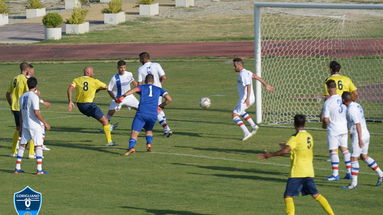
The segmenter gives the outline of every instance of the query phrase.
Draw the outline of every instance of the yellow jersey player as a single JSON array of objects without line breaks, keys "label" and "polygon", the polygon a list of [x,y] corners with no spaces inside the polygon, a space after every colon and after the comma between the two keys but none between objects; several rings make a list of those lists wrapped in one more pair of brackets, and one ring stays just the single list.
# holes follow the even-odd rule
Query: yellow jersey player
[{"label": "yellow jersey player", "polygon": [[99,121],[103,126],[105,137],[106,135],[107,146],[115,146],[112,140],[111,136],[110,125],[108,119],[104,115],[100,108],[93,102],[96,93],[100,90],[106,90],[108,85],[94,78],[93,79],[94,73],[93,67],[88,66],[83,69],[84,75],[73,80],[67,91],[68,99],[68,110],[72,111],[74,104],[72,98],[72,91],[74,87],[76,91],[76,103],[78,108],[80,112],[89,117],[92,117]]},{"label": "yellow jersey player", "polygon": [[[16,130],[13,135],[12,142],[12,149],[10,156],[16,157],[17,148],[17,144],[20,140],[20,107],[19,100],[22,95],[29,90],[27,83],[27,78],[28,72],[31,68],[29,63],[23,61],[20,65],[20,70],[21,70],[20,74],[16,76],[12,79],[9,87],[6,93],[6,98],[11,108],[11,110],[14,116],[16,126]],[[30,158],[34,158],[34,147],[30,147],[30,151],[29,156]]]},{"label": "yellow jersey player", "polygon": [[313,153],[314,141],[310,133],[303,129],[306,127],[306,116],[298,114],[294,116],[294,124],[296,132],[289,140],[287,143],[282,145],[282,149],[273,153],[266,153],[259,155],[259,159],[267,159],[275,156],[279,156],[290,153],[291,168],[284,196],[286,215],[295,215],[295,208],[293,198],[301,193],[304,195],[311,195],[322,207],[327,214],[333,215],[334,213],[326,198],[319,193],[316,187],[314,180]]},{"label": "yellow jersey player", "polygon": [[353,99],[353,101],[357,100],[358,96],[358,92],[356,87],[350,78],[346,76],[341,75],[340,72],[341,66],[338,62],[334,61],[331,61],[329,66],[330,70],[331,76],[326,79],[324,85],[324,89],[323,94],[325,98],[326,99],[330,97],[327,87],[326,82],[330,80],[334,80],[336,83],[336,93],[341,96],[344,92],[348,92],[352,93]]}]

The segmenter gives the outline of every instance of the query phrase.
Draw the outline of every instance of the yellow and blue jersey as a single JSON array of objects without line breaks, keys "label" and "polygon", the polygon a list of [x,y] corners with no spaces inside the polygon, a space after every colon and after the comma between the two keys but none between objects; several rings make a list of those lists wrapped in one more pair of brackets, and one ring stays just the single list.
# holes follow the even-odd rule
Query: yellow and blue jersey
[{"label": "yellow and blue jersey", "polygon": [[314,142],[313,138],[310,133],[304,130],[300,130],[290,138],[286,145],[288,145],[291,149],[290,153],[291,167],[290,173],[289,177],[291,178],[314,177],[313,158],[313,150]]},{"label": "yellow and blue jersey", "polygon": [[27,79],[25,75],[21,74],[19,74],[12,79],[9,87],[7,91],[10,94],[12,101],[11,107],[12,111],[20,111],[20,107],[19,100],[22,95],[29,90],[27,83]]},{"label": "yellow and blue jersey", "polygon": [[88,76],[83,76],[77,78],[73,80],[71,86],[75,88],[76,92],[76,102],[79,103],[92,103],[95,97],[95,94],[97,90],[102,89],[106,89],[107,85],[99,80]]},{"label": "yellow and blue jersey", "polygon": [[324,92],[323,92],[325,96],[329,95],[327,88],[326,82],[330,80],[334,80],[336,84],[336,92],[338,95],[342,95],[344,91],[345,92],[350,92],[350,93],[356,90],[357,90],[357,88],[349,77],[338,74],[334,74],[325,80],[324,87]]}]

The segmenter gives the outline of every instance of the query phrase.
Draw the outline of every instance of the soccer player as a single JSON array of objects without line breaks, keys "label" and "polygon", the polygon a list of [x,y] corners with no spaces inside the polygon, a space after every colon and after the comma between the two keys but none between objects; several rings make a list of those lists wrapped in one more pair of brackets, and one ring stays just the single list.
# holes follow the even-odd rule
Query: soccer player
[{"label": "soccer player", "polygon": [[339,181],[339,163],[338,148],[340,148],[343,154],[345,164],[347,169],[345,179],[351,179],[351,162],[350,158],[351,156],[348,150],[348,136],[346,113],[346,106],[343,104],[341,96],[337,94],[336,82],[334,80],[330,80],[326,82],[328,92],[330,96],[323,105],[323,128],[327,128],[327,141],[330,154],[331,163],[332,167],[332,175],[325,179],[327,181]]},{"label": "soccer player", "polygon": [[[138,109],[132,123],[132,127],[128,150],[122,155],[128,156],[135,152],[135,147],[139,133],[144,128],[146,132],[146,148],[149,153],[152,149],[153,133],[152,131],[156,121],[157,121],[158,106],[162,109],[172,101],[172,99],[166,91],[161,88],[154,85],[154,77],[151,73],[145,77],[145,85],[140,85],[130,90],[121,96],[125,97],[134,93],[140,93],[140,100]],[[159,105],[158,104],[159,97],[164,97],[165,101]]]},{"label": "soccer player", "polygon": [[[258,127],[250,116],[245,110],[254,104],[255,100],[254,92],[253,87],[253,83],[252,79],[256,79],[256,80],[260,81],[267,91],[275,91],[275,89],[264,81],[263,79],[250,71],[245,69],[243,60],[240,58],[234,58],[233,61],[233,67],[234,71],[239,73],[237,81],[237,89],[239,98],[237,103],[233,111],[232,116],[233,121],[241,128],[244,134],[242,141],[244,141],[248,139],[256,133]],[[246,126],[240,118],[241,115],[249,124],[253,129],[251,133]]]},{"label": "soccer player", "polygon": [[[126,97],[119,103],[118,98],[122,96],[122,93],[129,91],[132,83],[135,86],[139,85],[135,80],[131,72],[126,71],[126,62],[120,59],[117,64],[118,73],[113,76],[110,81],[108,85],[108,89],[107,90],[112,99],[113,99],[109,107],[108,113],[107,113],[106,117],[110,123],[111,118],[115,112],[121,109],[122,105],[126,105],[129,108],[137,109],[139,103],[134,95],[130,95]],[[117,123],[111,126],[111,131],[117,127]]]},{"label": "soccer player", "polygon": [[72,111],[74,104],[72,98],[72,91],[74,87],[76,91],[76,103],[78,108],[80,112],[89,117],[92,117],[99,121],[103,126],[104,132],[106,139],[106,146],[115,146],[112,140],[110,128],[110,124],[107,118],[106,118],[101,110],[93,101],[95,97],[95,93],[101,90],[106,90],[108,85],[94,78],[93,79],[94,73],[93,67],[88,66],[83,69],[84,76],[79,77],[74,79],[71,84],[68,88],[67,92],[68,100],[68,110]]},{"label": "soccer player", "polygon": [[[20,124],[22,127],[21,132],[21,136],[20,145],[17,154],[16,167],[14,173],[19,174],[24,172],[21,168],[21,164],[26,145],[28,141],[33,140],[36,152],[37,170],[36,174],[41,175],[48,174],[42,169],[43,149],[44,129],[42,129],[41,122],[47,130],[51,129],[50,125],[44,120],[40,112],[39,105],[39,98],[35,92],[37,86],[37,82],[36,78],[32,77],[28,79],[27,83],[29,91],[23,94],[20,98]],[[34,145],[30,145],[31,148]]]},{"label": "soccer player", "polygon": [[[139,54],[139,59],[142,65],[138,69],[138,84],[142,84],[148,74],[152,74],[154,78],[154,82],[153,85],[162,88],[162,85],[167,78],[167,77],[164,71],[159,63],[157,63],[151,62],[150,56],[148,52],[143,52]],[[167,123],[165,114],[163,110],[159,108],[158,113],[158,120],[160,124],[163,128],[164,135],[169,138],[173,133]],[[159,97],[158,105],[162,103],[162,97]]]},{"label": "soccer player", "polygon": [[331,61],[329,65],[330,69],[331,76],[326,79],[324,85],[324,93],[325,99],[328,99],[330,96],[328,92],[327,85],[326,86],[327,81],[332,80],[334,80],[336,84],[336,93],[341,96],[343,92],[348,92],[352,93],[353,99],[353,101],[356,101],[358,97],[358,92],[356,86],[355,86],[350,78],[346,76],[341,75],[340,72],[341,66],[338,62],[334,61]]},{"label": "soccer player", "polygon": [[[31,69],[30,64],[26,62],[22,62],[20,65],[20,70],[21,70],[20,74],[16,76],[12,79],[9,87],[6,93],[6,98],[11,108],[15,121],[16,129],[13,135],[12,142],[12,147],[10,156],[15,157],[17,152],[17,146],[20,139],[20,121],[19,117],[20,113],[20,107],[19,100],[22,95],[29,90],[27,83],[27,76]],[[30,147],[29,156],[31,159],[35,158],[35,154],[34,147]],[[31,141],[30,146],[33,146],[33,143]]]},{"label": "soccer player", "polygon": [[370,140],[370,135],[367,127],[363,109],[361,105],[353,101],[352,94],[348,92],[344,92],[342,95],[343,102],[347,107],[347,118],[350,131],[351,135],[352,153],[351,161],[352,169],[352,180],[351,184],[342,189],[356,189],[358,181],[359,167],[358,157],[361,157],[364,162],[373,170],[378,174],[378,180],[376,186],[382,185],[383,179],[383,173],[374,159],[368,156],[368,151]]},{"label": "soccer player", "polygon": [[281,156],[290,152],[291,168],[284,195],[285,207],[285,211],[287,215],[295,215],[295,207],[293,197],[302,193],[302,195],[311,195],[322,207],[325,212],[330,215],[334,214],[332,209],[326,198],[319,193],[316,187],[314,180],[313,155],[314,140],[310,133],[304,130],[306,123],[306,116],[298,114],[294,116],[294,125],[296,132],[288,141],[286,144],[282,145],[282,149],[276,152],[270,153],[266,153],[259,155],[259,159],[267,159],[276,156]]}]

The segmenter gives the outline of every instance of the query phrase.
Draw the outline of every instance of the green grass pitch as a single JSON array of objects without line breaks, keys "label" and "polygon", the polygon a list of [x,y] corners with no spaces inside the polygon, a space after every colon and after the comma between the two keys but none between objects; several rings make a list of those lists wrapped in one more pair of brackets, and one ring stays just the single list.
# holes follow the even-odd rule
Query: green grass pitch
[{"label": "green grass pitch", "polygon": [[[136,112],[123,109],[112,118],[112,122],[119,122],[120,126],[113,134],[113,138],[120,146],[109,148],[104,146],[105,140],[103,134],[98,133],[102,126],[93,119],[85,117],[76,109],[71,113],[67,112],[66,90],[72,79],[82,75],[81,69],[88,64],[94,66],[96,77],[106,83],[116,71],[114,62],[61,62],[35,63],[36,73],[43,99],[52,103],[52,107],[48,109],[42,108],[43,115],[52,126],[52,131],[47,133],[46,145],[53,150],[45,152],[44,167],[50,174],[45,176],[32,175],[35,171],[35,160],[23,159],[23,168],[27,173],[20,175],[11,174],[15,164],[15,158],[8,157],[11,145],[11,139],[14,129],[14,121],[4,97],[1,98],[0,114],[2,121],[0,131],[0,214],[10,215],[15,213],[13,206],[13,193],[19,191],[28,185],[43,194],[43,201],[41,215],[149,214],[154,215],[264,215],[284,214],[284,205],[282,197],[289,171],[289,157],[280,157],[265,161],[258,160],[256,156],[264,150],[273,151],[278,150],[278,142],[285,141],[294,133],[294,129],[262,127],[256,135],[247,142],[241,142],[242,133],[231,120],[231,111],[237,100],[236,89],[236,77],[229,59],[194,59],[190,61],[179,59],[173,59],[166,61],[160,61],[168,75],[168,80],[164,85],[175,101],[166,109],[168,121],[175,133],[171,138],[163,138],[159,124],[155,128],[154,144],[152,153],[145,152],[145,139],[141,134],[137,146],[138,152],[130,157],[121,157],[128,143],[131,122]],[[359,178],[359,190],[346,191],[339,188],[350,183],[346,180],[330,183],[321,180],[330,175],[325,131],[317,130],[310,130],[315,139],[315,155],[316,181],[319,191],[328,199],[336,214],[381,214],[381,204],[383,187],[374,187],[377,178],[371,170],[361,161],[361,174]],[[309,197],[297,197],[295,201],[297,214],[324,214],[319,205]],[[19,71],[17,63],[8,64],[2,63],[0,68],[2,92],[4,96],[10,80]],[[372,135],[370,154],[383,167],[383,136]],[[105,91],[98,93],[96,101],[105,113],[111,99]],[[213,105],[207,110],[200,109],[198,105],[200,97],[210,96]],[[369,124],[372,132],[381,132],[383,126],[379,124]],[[134,73],[139,64],[132,61],[128,63],[128,70]],[[246,68],[253,69],[250,60]],[[254,108],[249,110],[253,116]]]}]

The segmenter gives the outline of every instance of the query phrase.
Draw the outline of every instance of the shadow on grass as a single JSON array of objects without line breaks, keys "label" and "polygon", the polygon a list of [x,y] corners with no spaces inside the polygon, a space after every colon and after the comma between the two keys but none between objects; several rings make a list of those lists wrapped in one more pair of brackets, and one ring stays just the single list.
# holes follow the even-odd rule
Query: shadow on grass
[{"label": "shadow on grass", "polygon": [[175,135],[179,135],[193,137],[199,137],[206,138],[217,139],[234,140],[238,140],[238,138],[231,138],[220,135],[200,134],[202,133],[192,132],[187,132],[175,131],[174,133]]},{"label": "shadow on grass", "polygon": [[91,140],[79,141],[73,142],[75,141],[68,141],[52,140],[48,140],[44,142],[49,146],[54,146],[79,149],[88,150],[104,153],[121,155],[119,154],[121,153],[117,152],[110,151],[110,149],[120,149],[122,148],[118,148],[103,146],[96,146],[89,144],[78,144],[78,142],[92,142]]},{"label": "shadow on grass", "polygon": [[102,129],[101,124],[99,129],[89,128],[85,127],[87,126],[81,127],[66,127],[62,126],[58,127],[52,127],[51,131],[49,132],[69,132],[82,133],[97,134],[104,135],[99,131]]},{"label": "shadow on grass", "polygon": [[193,173],[189,173],[189,174],[205,176],[226,177],[224,178],[239,179],[256,180],[260,180],[269,182],[272,181],[282,183],[280,182],[285,183],[287,182],[287,178],[283,179],[279,178],[265,177],[253,175],[243,175],[225,174],[207,174]]},{"label": "shadow on grass", "polygon": [[216,124],[225,125],[233,125],[234,128],[235,126],[236,125],[232,122],[228,120],[227,124],[226,122],[210,121],[212,120],[207,121],[197,120],[191,120],[181,119],[169,118],[168,120],[169,122],[176,121],[182,122],[197,123],[202,123],[211,124],[218,125]]},{"label": "shadow on grass", "polygon": [[216,109],[210,108],[206,110],[204,110],[198,107],[194,108],[184,107],[170,107],[166,109],[175,110],[180,110],[195,111],[199,111],[216,112],[220,112],[229,114],[227,115],[230,120],[231,118],[232,109]]},{"label": "shadow on grass", "polygon": [[[203,148],[199,147],[185,146],[175,146],[173,147],[180,148],[186,148],[195,150],[206,151],[224,152],[225,153],[246,153],[255,154],[253,155],[264,153],[264,151],[262,150],[252,150],[236,149],[232,149],[214,148]],[[225,138],[223,139],[227,139],[229,138]]]},{"label": "shadow on grass", "polygon": [[171,163],[174,165],[186,166],[190,166],[199,168],[213,170],[220,171],[239,172],[251,173],[264,174],[282,176],[286,176],[287,179],[288,174],[285,172],[266,171],[255,169],[238,168],[232,167],[214,166],[204,166],[191,164],[177,163]]},{"label": "shadow on grass", "polygon": [[121,208],[128,209],[141,210],[154,215],[209,215],[207,214],[197,213],[189,211],[173,210],[154,209],[141,208],[128,206],[127,206],[120,206]]}]

